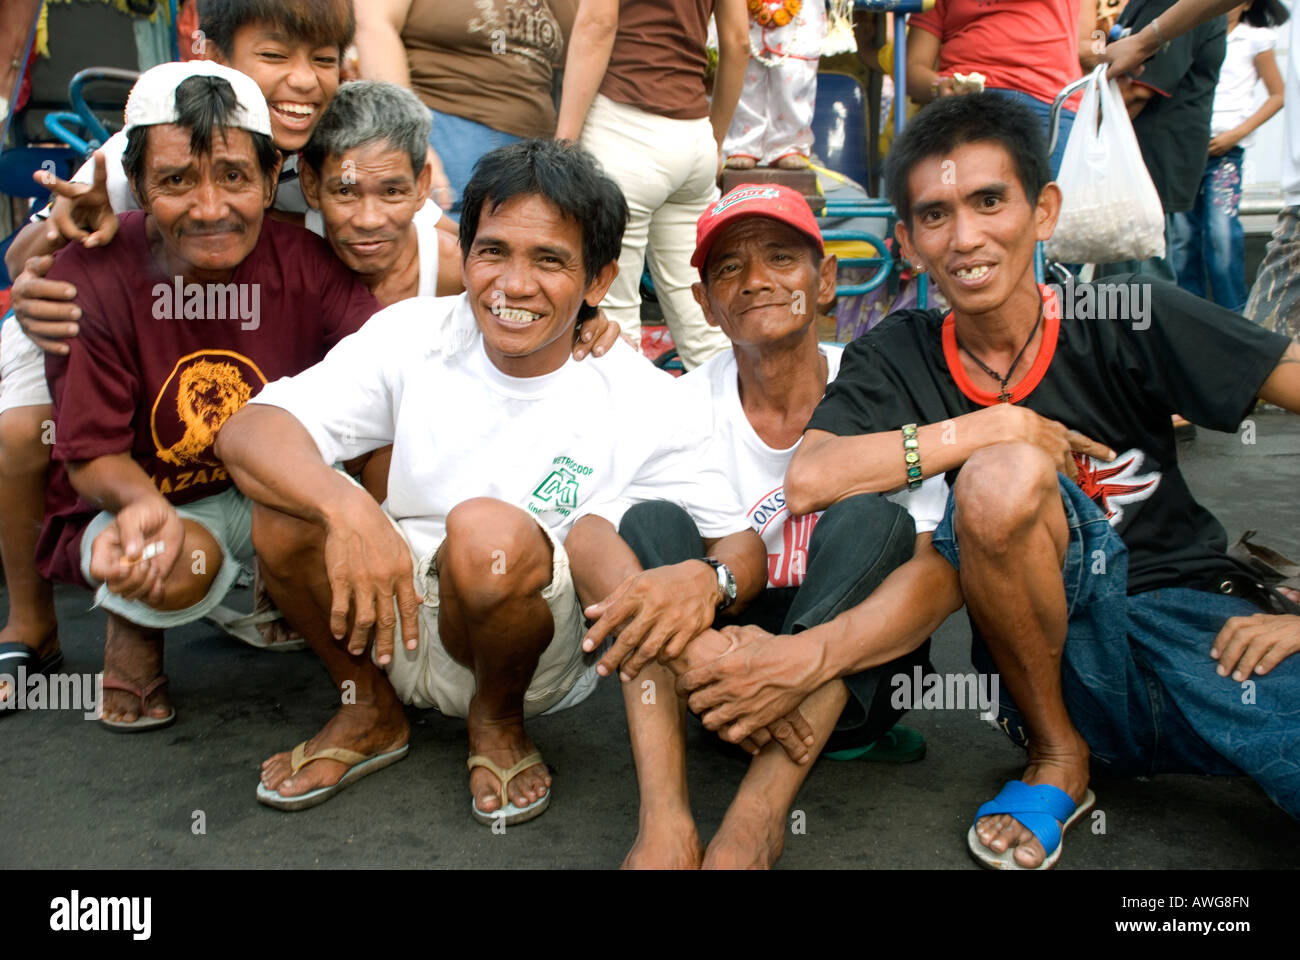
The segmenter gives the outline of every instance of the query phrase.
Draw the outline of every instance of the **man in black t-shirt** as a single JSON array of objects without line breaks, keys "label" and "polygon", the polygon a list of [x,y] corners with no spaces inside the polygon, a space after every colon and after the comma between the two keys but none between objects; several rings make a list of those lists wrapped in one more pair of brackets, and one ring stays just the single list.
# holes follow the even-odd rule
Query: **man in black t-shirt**
[{"label": "man in black t-shirt", "polygon": [[932,545],[952,564],[972,623],[976,664],[1001,674],[1000,726],[1030,753],[1026,772],[978,812],[967,847],[985,866],[1013,869],[1054,865],[1063,829],[1090,809],[1089,760],[1114,772],[1138,775],[1174,771],[1250,774],[1290,814],[1300,817],[1300,657],[1300,616],[1274,615],[1286,605],[1226,555],[1224,528],[1192,498],[1178,467],[1170,416],[1174,410],[1211,429],[1234,430],[1259,397],[1300,412],[1300,347],[1174,287],[1132,276],[1053,289],[1034,282],[1033,246],[1052,234],[1061,194],[1049,181],[1046,151],[1032,113],[984,95],[942,99],[919,114],[892,149],[888,174],[902,252],[937,282],[954,309],[898,313],[849,346],[785,478],[791,512],[821,509],[847,496],[947,472],[954,491]]}]

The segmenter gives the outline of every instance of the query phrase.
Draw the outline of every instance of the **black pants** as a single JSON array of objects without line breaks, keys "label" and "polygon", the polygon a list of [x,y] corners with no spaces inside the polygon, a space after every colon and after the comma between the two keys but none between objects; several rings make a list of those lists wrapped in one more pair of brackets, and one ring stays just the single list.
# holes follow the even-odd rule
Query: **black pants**
[{"label": "black pants", "polygon": [[[810,538],[807,569],[800,587],[766,589],[737,617],[718,616],[714,626],[754,624],[772,633],[793,634],[826,622],[861,602],[896,568],[912,557],[915,535],[913,522],[907,511],[879,495],[859,495],[833,505],[821,515]],[[851,695],[825,748],[827,752],[871,744],[892,727],[905,711],[891,706],[890,677],[901,672],[911,677],[914,666],[920,665],[925,673],[931,673],[928,638],[918,649],[891,662],[843,678]],[[693,520],[679,505],[660,501],[637,504],[626,512],[618,530],[646,570],[704,556],[703,540]]]}]

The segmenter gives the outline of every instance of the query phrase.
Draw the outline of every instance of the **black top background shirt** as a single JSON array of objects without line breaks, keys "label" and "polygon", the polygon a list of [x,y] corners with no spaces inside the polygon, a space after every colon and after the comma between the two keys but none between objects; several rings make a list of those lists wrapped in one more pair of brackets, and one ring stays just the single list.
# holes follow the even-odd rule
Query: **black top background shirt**
[{"label": "black top background shirt", "polygon": [[[1229,311],[1148,277],[1124,275],[1100,283],[1065,286],[1062,306],[1047,287],[1043,340],[1027,376],[1012,390],[1012,401],[1102,442],[1120,454],[1111,464],[1078,454],[1080,486],[1109,518],[1129,549],[1129,595],[1169,586],[1205,586],[1224,574],[1242,569],[1225,554],[1226,536],[1221,524],[1192,498],[1177,463],[1171,415],[1177,411],[1198,426],[1233,432],[1253,407],[1258,391],[1291,341]],[[973,386],[961,365],[950,323],[938,310],[909,310],[894,314],[845,349],[841,368],[807,427],[842,436],[896,430],[906,423],[932,424],[996,403],[996,394]],[[1147,320],[1079,319],[1088,288],[1150,287]]]},{"label": "black top background shirt", "polygon": [[[1220,15],[1166,43],[1146,62],[1137,82],[1158,90],[1132,122],[1146,166],[1167,214],[1192,210],[1207,161],[1213,98],[1226,48],[1226,18]],[[1130,0],[1117,22],[1136,33],[1173,5],[1175,0]]]}]

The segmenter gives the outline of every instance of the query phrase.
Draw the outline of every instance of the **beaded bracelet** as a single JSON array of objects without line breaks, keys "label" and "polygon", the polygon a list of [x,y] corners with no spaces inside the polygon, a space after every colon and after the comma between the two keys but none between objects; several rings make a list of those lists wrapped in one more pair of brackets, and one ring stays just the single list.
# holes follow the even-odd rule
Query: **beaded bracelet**
[{"label": "beaded bracelet", "polygon": [[921,486],[923,481],[917,433],[917,423],[913,423],[902,426],[904,457],[908,479],[907,484],[909,489],[916,490]]}]

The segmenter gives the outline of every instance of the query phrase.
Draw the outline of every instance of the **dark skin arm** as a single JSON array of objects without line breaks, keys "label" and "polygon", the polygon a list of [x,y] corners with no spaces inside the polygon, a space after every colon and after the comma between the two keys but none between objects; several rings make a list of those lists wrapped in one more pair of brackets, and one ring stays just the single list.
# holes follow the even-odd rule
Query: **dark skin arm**
[{"label": "dark skin arm", "polygon": [[326,531],[325,559],[331,590],[330,628],[335,639],[344,639],[350,614],[355,615],[347,649],[354,656],[364,652],[373,634],[376,656],[381,665],[390,662],[393,653],[394,599],[400,612],[402,638],[407,649],[414,649],[418,641],[417,614],[420,600],[414,588],[409,547],[370,495],[324,462],[308,431],[287,411],[266,405],[248,404],[228,420],[217,437],[216,452],[240,490],[255,501],[321,527]]},{"label": "dark skin arm", "polygon": [[889,662],[919,647],[950,614],[963,606],[957,571],[932,547],[930,533],[918,535],[914,557],[897,569],[866,600],[830,621],[792,636],[775,636],[755,627],[726,627],[721,632],[736,641],[732,651],[701,666],[693,667],[679,678],[678,692],[689,696],[688,706],[700,715],[705,726],[729,742],[738,742],[780,717],[826,683]]},{"label": "dark skin arm", "polygon": [[[114,521],[94,542],[90,569],[93,576],[104,582],[113,593],[152,604],[161,602],[166,582],[180,554],[184,539],[184,527],[175,509],[157,490],[148,475],[129,454],[123,453],[68,463],[69,481],[80,495],[99,508],[115,515]],[[147,559],[141,559],[145,545],[160,542],[163,551]]]},{"label": "dark skin arm", "polygon": [[[657,659],[678,675],[695,665],[714,659],[730,649],[733,643],[711,628],[718,596],[716,573],[699,560],[643,572],[634,553],[606,519],[592,515],[578,519],[565,540],[578,597],[585,603],[601,597],[618,598],[620,589],[640,606],[628,608],[639,632],[670,636],[676,655],[669,658],[667,648],[662,646]],[[796,707],[767,728],[757,730],[752,738],[738,742],[752,755],[772,739],[776,739],[794,762],[806,762],[813,732]],[[627,653],[614,655],[618,640],[597,668],[609,673]],[[762,565],[759,589],[766,583],[766,555],[756,534]],[[756,595],[752,572],[746,574],[746,601]],[[589,618],[597,607],[606,609],[608,617],[618,616],[604,602],[586,607]],[[593,649],[590,630],[583,649]],[[749,552],[754,548],[742,540],[740,551]],[[712,541],[714,551],[730,538]],[[636,673],[651,659],[644,655]],[[624,669],[624,681],[636,675]],[[739,607],[741,574],[737,571]],[[707,582],[696,569],[708,571]],[[618,620],[607,629],[618,631]],[[693,590],[694,596],[678,591]],[[623,630],[634,628],[631,622]]]},{"label": "dark skin arm", "polygon": [[[792,514],[799,515],[820,511],[834,503],[861,493],[878,493],[897,489],[907,481],[901,430],[859,435],[840,436],[824,431],[808,429],[788,468],[785,480],[785,498]],[[1076,469],[1071,452],[1080,451],[1105,460],[1113,460],[1116,454],[1105,446],[1025,408],[1009,404],[996,405],[918,429],[922,467],[926,478],[960,467],[980,447],[1003,442],[1028,442],[1046,451],[1069,477]]]}]

